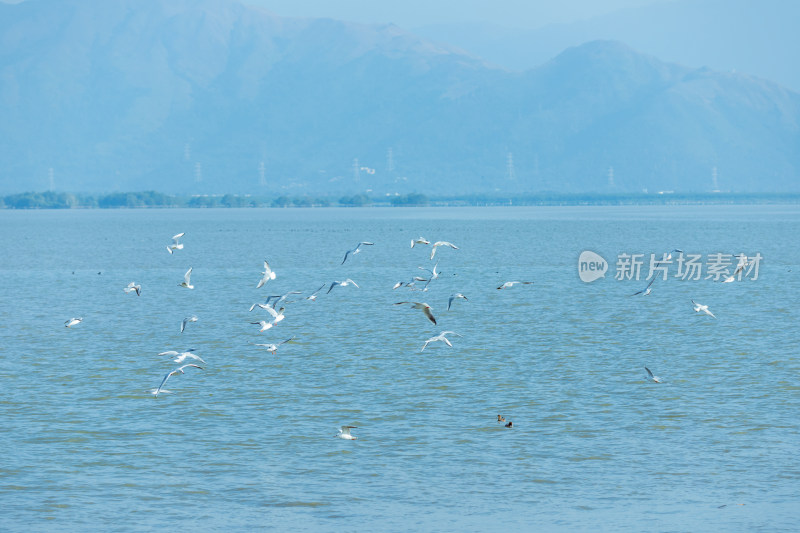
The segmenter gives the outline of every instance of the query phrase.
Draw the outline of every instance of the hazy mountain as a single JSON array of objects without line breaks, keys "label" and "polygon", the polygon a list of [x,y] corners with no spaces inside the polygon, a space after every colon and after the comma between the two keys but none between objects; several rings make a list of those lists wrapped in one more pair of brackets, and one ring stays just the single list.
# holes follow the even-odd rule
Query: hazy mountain
[{"label": "hazy mountain", "polygon": [[293,194],[354,191],[439,193],[493,191],[710,190],[715,166],[720,190],[779,191],[800,189],[800,95],[771,83],[743,75],[691,69],[664,63],[615,42],[594,42],[570,49],[538,68],[518,74],[494,67],[457,49],[436,45],[392,26],[365,26],[324,19],[286,19],[227,0],[113,0],[101,3],[72,0],[32,0],[0,9],[0,193],[47,189],[51,174],[56,189],[85,192],[150,189],[204,193],[289,191]]},{"label": "hazy mountain", "polygon": [[619,40],[641,52],[696,68],[706,66],[717,70],[742,72],[772,80],[796,91],[800,90],[800,70],[796,65],[796,52],[800,47],[800,34],[797,30],[797,22],[800,18],[800,3],[786,0],[674,0],[665,2],[622,9],[612,13],[569,23],[551,24],[535,29],[511,28],[482,23],[454,23],[429,25],[411,28],[414,33],[437,42],[448,42],[504,67],[514,70],[524,70],[538,66],[550,59],[566,48],[594,40]]}]

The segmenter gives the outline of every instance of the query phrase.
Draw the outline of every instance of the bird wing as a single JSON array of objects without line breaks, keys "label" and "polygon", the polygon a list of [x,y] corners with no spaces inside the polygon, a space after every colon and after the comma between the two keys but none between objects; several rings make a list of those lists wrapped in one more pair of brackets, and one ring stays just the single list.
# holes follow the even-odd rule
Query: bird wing
[{"label": "bird wing", "polygon": [[348,256],[351,252],[350,250],[349,250],[345,253],[344,258],[341,264],[343,264],[345,263]]},{"label": "bird wing", "polygon": [[654,377],[652,372],[646,367],[645,368],[645,369],[650,377],[652,378]]},{"label": "bird wing", "polygon": [[185,235],[185,232],[183,232],[173,236],[172,239],[177,245],[177,240]]},{"label": "bird wing", "polygon": [[348,278],[347,279],[346,281],[353,284],[356,288],[360,288],[352,279]]},{"label": "bird wing", "polygon": [[431,307],[425,307],[424,306],[423,311],[427,317],[433,324],[437,324],[436,320],[432,314],[430,308]]},{"label": "bird wing", "polygon": [[193,268],[194,267],[190,267],[190,269],[185,273],[184,277],[184,281],[188,286],[190,283],[190,279]]}]

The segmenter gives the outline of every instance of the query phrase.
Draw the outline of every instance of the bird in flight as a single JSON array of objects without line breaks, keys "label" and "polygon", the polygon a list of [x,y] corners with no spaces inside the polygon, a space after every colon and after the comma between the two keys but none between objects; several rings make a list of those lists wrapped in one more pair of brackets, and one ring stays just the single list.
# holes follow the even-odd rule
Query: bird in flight
[{"label": "bird in flight", "polygon": [[662,382],[660,377],[656,376],[646,367],[644,367],[647,372],[649,380],[650,380],[656,383],[660,383]]},{"label": "bird in flight", "polygon": [[194,285],[191,285],[190,279],[193,267],[190,267],[188,271],[185,273],[183,282],[179,284],[181,286],[190,289],[194,289]]},{"label": "bird in flight", "polygon": [[432,250],[431,252],[430,259],[431,261],[434,257],[439,246],[446,246],[456,250],[460,248],[451,243],[444,241],[436,241],[432,246]]},{"label": "bird in flight", "polygon": [[410,304],[414,309],[418,309],[422,310],[425,315],[433,324],[437,324],[436,320],[432,314],[432,308],[427,303],[413,302],[398,302],[393,305]]},{"label": "bird in flight", "polygon": [[412,239],[411,242],[411,248],[412,248],[417,244],[427,245],[431,242],[422,237],[417,238],[419,239]]},{"label": "bird in flight", "polygon": [[264,269],[263,276],[258,283],[256,288],[261,288],[267,281],[276,279],[276,274],[271,269],[267,261],[268,260],[264,260]]},{"label": "bird in flight", "polygon": [[82,322],[83,318],[81,317],[77,317],[79,318],[71,318],[65,322],[65,327],[69,328]]},{"label": "bird in flight", "polygon": [[178,240],[186,234],[183,232],[178,234],[177,234],[172,237],[172,243],[166,247],[168,252],[173,255],[174,250],[180,250],[184,248],[184,246],[181,242],[180,244]]},{"label": "bird in flight", "polygon": [[332,289],[337,286],[345,287],[351,284],[355,286],[356,288],[360,288],[352,279],[348,278],[346,280],[342,281],[333,281],[330,286],[326,294],[331,292]]},{"label": "bird in flight", "polygon": [[164,385],[171,376],[185,373],[183,369],[189,367],[195,367],[200,369],[204,368],[194,364],[189,363],[173,370],[166,374],[163,379],[158,388],[151,392],[157,397],[159,393],[164,392],[170,392],[163,389]]},{"label": "bird in flight", "polygon": [[461,299],[468,300],[467,297],[460,293],[454,293],[449,297],[448,304],[448,312],[450,309],[451,305],[455,299]]},{"label": "bird in flight", "polygon": [[708,309],[708,305],[699,304],[692,299],[693,300],[691,300],[694,306],[694,311],[697,312],[701,312],[701,311],[710,316],[716,319],[715,315]]},{"label": "bird in flight", "polygon": [[257,322],[253,322],[250,324],[256,324],[261,326],[260,332],[266,331],[274,326],[285,318],[283,313],[285,308],[281,307],[279,311],[275,311],[272,307],[266,306],[268,307],[263,307],[273,318],[272,322],[268,322],[263,320]]},{"label": "bird in flight", "polygon": [[446,338],[446,335],[451,334],[461,337],[462,336],[452,331],[443,331],[437,335],[426,340],[421,350],[419,351],[424,351],[428,344],[432,342],[441,341],[445,343],[452,348],[451,342]]},{"label": "bird in flight", "polygon": [[275,355],[277,350],[280,345],[293,341],[296,337],[294,336],[278,343],[256,344],[256,346],[265,347],[267,351]]},{"label": "bird in flight", "polygon": [[355,248],[346,252],[343,260],[341,264],[344,264],[350,254],[354,255],[360,253],[361,249],[360,251],[361,246],[368,245],[374,245],[374,243],[370,242],[365,242],[365,241],[357,244]]},{"label": "bird in flight", "polygon": [[358,428],[355,426],[342,425],[338,431],[336,437],[347,440],[357,440],[356,436],[351,435],[351,429]]},{"label": "bird in flight", "polygon": [[503,283],[501,286],[497,287],[498,290],[507,289],[512,287],[517,284],[532,284],[535,282],[529,281],[510,281]]},{"label": "bird in flight", "polygon": [[194,316],[184,318],[182,321],[181,325],[181,329],[180,330],[182,334],[188,322],[195,322],[199,319],[197,317],[193,315]]},{"label": "bird in flight", "polygon": [[135,292],[138,296],[140,295],[141,287],[140,285],[135,284],[135,282],[131,282],[122,290],[126,293],[128,293]]},{"label": "bird in flight", "polygon": [[645,296],[650,295],[652,290],[651,287],[657,278],[653,277],[646,287],[646,288],[632,294],[631,296],[642,294]]}]

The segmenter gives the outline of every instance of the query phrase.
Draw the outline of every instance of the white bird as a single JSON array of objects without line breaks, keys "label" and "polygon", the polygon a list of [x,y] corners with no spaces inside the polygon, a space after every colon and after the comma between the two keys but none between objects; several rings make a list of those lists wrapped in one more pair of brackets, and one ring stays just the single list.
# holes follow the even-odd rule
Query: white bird
[{"label": "white bird", "polygon": [[500,286],[496,288],[499,290],[506,289],[513,287],[516,284],[532,284],[535,282],[529,281],[509,281],[504,283]]},{"label": "white bird", "polygon": [[644,367],[648,374],[650,380],[651,380],[656,383],[660,383],[662,382],[660,377],[656,376],[654,376],[652,372],[646,367]]},{"label": "white bird", "polygon": [[460,298],[468,301],[467,297],[464,295],[460,293],[454,293],[449,297],[448,304],[448,312],[450,309],[451,305],[455,299]]},{"label": "white bird", "polygon": [[290,291],[282,295],[271,295],[266,298],[265,304],[268,304],[272,299],[276,299],[275,300],[272,305],[273,310],[281,303],[286,300],[287,297],[293,294],[301,294],[301,291]]},{"label": "white bird", "polygon": [[462,336],[452,331],[443,331],[437,335],[426,340],[421,350],[422,352],[427,347],[429,343],[439,341],[445,342],[448,346],[452,347],[451,343],[445,336],[448,334],[452,334],[460,337]]},{"label": "white bird", "polygon": [[183,244],[177,241],[186,234],[183,232],[172,237],[172,243],[166,247],[168,252],[172,255],[174,250],[180,250],[184,248]]},{"label": "white bird", "polygon": [[330,286],[326,294],[330,292],[334,287],[339,286],[343,287],[347,286],[351,284],[355,286],[357,288],[361,288],[351,279],[349,278],[343,281],[333,281]]},{"label": "white bird", "polygon": [[433,324],[437,324],[436,320],[431,312],[432,308],[427,303],[413,302],[398,302],[393,305],[410,304],[414,309],[418,309],[422,310],[425,315]]},{"label": "white bird", "polygon": [[738,256],[739,260],[737,266],[735,270],[732,275],[724,279],[722,283],[727,283],[734,282],[736,278],[743,270],[745,268],[753,263],[752,259],[748,260],[747,255],[741,254]]},{"label": "white bird", "polygon": [[203,363],[206,363],[201,357],[189,351],[178,354],[177,356],[173,361],[176,363],[181,363],[188,358],[194,359],[199,361]]},{"label": "white bird", "polygon": [[193,267],[190,267],[188,271],[185,273],[183,282],[179,284],[181,286],[189,289],[193,289],[195,287],[190,283],[190,279]]},{"label": "white bird", "polygon": [[199,319],[197,317],[193,315],[194,316],[184,318],[182,321],[181,326],[181,330],[180,328],[181,333],[183,333],[187,323],[190,322],[195,322]]},{"label": "white bird", "polygon": [[438,262],[434,265],[433,269],[429,269],[422,267],[418,267],[418,269],[426,271],[430,273],[431,275],[429,279],[427,281],[429,282],[439,277],[440,273],[437,269],[439,260],[436,261]]},{"label": "white bird", "polygon": [[432,245],[432,249],[430,257],[431,261],[433,259],[438,247],[441,246],[447,246],[453,249],[459,249],[459,248],[451,243],[444,241],[437,241]]},{"label": "white bird", "polygon": [[654,265],[657,266],[665,262],[671,261],[673,256],[671,255],[675,252],[682,254],[684,253],[683,250],[678,249],[674,249],[667,253],[664,257],[662,254],[662,259],[658,261],[655,262]]},{"label": "white bird", "polygon": [[328,284],[323,284],[323,285],[306,298],[305,299],[313,301],[315,301],[317,298],[318,293]]},{"label": "white bird", "polygon": [[187,364],[173,370],[166,374],[157,389],[151,392],[157,397],[160,392],[170,392],[162,389],[162,388],[169,378],[174,375],[181,374],[185,373],[183,369],[189,367],[195,367],[200,369],[204,368],[194,364]]},{"label": "white bird", "polygon": [[267,261],[264,259],[264,269],[263,276],[258,283],[256,288],[261,288],[267,281],[276,279],[276,274],[271,269]]},{"label": "white bird", "polygon": [[78,318],[71,318],[65,322],[65,327],[69,328],[82,322],[84,318],[80,317]]},{"label": "white bird", "polygon": [[354,255],[360,253],[360,247],[363,245],[374,245],[374,243],[370,242],[360,242],[354,249],[350,250],[347,251],[341,264],[344,264],[350,254]]},{"label": "white bird", "polygon": [[251,324],[256,324],[261,326],[260,332],[270,329],[285,318],[283,313],[284,309],[283,306],[278,312],[268,306],[263,308],[270,313],[273,317],[273,321],[269,322],[263,320],[256,322],[251,322]]},{"label": "white bird", "polygon": [[657,278],[658,277],[653,277],[646,287],[646,288],[632,294],[631,296],[642,294],[645,296],[650,295],[652,290],[651,286]]},{"label": "white bird", "polygon": [[412,239],[411,242],[411,248],[413,248],[416,244],[420,244],[427,245],[431,242],[422,237],[417,238],[419,239]]},{"label": "white bird", "polygon": [[694,306],[694,311],[697,312],[701,312],[701,311],[710,316],[716,319],[715,315],[708,309],[708,305],[699,304],[692,299],[693,300],[691,300]]},{"label": "white bird", "polygon": [[414,276],[411,281],[405,282],[397,282],[393,287],[394,290],[402,286],[405,286],[413,289],[417,281],[428,281],[427,279],[420,276]]},{"label": "white bird", "polygon": [[123,290],[125,293],[136,292],[137,296],[139,296],[140,295],[141,287],[140,285],[135,284],[135,282],[130,282]]},{"label": "white bird", "polygon": [[351,429],[358,428],[355,426],[341,426],[338,432],[335,436],[342,439],[349,440],[357,440],[356,436],[351,435]]},{"label": "white bird", "polygon": [[277,343],[259,344],[255,344],[256,346],[265,347],[269,353],[270,351],[274,355],[278,349],[279,346],[283,344],[294,340],[295,336],[292,337]]}]

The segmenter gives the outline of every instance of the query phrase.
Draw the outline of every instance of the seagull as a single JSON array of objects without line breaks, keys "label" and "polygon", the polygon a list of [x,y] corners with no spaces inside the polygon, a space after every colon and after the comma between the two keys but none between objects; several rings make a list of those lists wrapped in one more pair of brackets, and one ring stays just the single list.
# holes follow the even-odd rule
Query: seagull
[{"label": "seagull", "polygon": [[448,304],[448,311],[450,310],[451,304],[452,304],[454,300],[459,298],[461,299],[468,300],[467,297],[460,293],[454,293],[449,297]]},{"label": "seagull", "polygon": [[82,322],[84,318],[80,317],[78,318],[71,318],[65,322],[65,327],[69,328]]},{"label": "seagull", "polygon": [[458,335],[459,337],[462,336],[452,331],[443,331],[437,335],[426,340],[421,350],[419,351],[423,351],[428,344],[432,342],[441,341],[445,342],[448,346],[452,347],[451,343],[445,336],[448,334]]},{"label": "seagull", "polygon": [[183,333],[187,323],[190,322],[195,322],[199,319],[197,317],[193,315],[194,316],[184,318],[182,321],[181,326],[181,333]]},{"label": "seagull", "polygon": [[315,301],[317,298],[318,293],[327,285],[323,283],[323,285],[306,298],[304,298],[311,301]]},{"label": "seagull", "polygon": [[739,260],[737,266],[735,270],[732,275],[724,279],[722,283],[727,283],[734,282],[737,275],[738,275],[742,272],[744,268],[752,264],[753,260],[752,259],[748,260],[747,256],[743,254],[738,255]]},{"label": "seagull", "polygon": [[273,302],[272,307],[274,309],[281,303],[286,300],[287,297],[293,294],[301,294],[301,291],[290,291],[282,295],[273,295],[269,296],[265,302],[267,305],[273,298],[277,299]]},{"label": "seagull", "polygon": [[431,307],[427,303],[413,302],[398,302],[393,305],[398,305],[409,304],[415,309],[419,309],[423,311],[425,315],[433,324],[437,324],[437,323],[431,312]]},{"label": "seagull", "polygon": [[168,252],[173,255],[174,250],[181,250],[185,246],[177,241],[186,234],[183,231],[182,233],[177,234],[172,237],[172,243],[166,247]]},{"label": "seagull", "polygon": [[660,383],[662,382],[660,377],[656,376],[654,376],[652,372],[646,367],[644,367],[648,374],[648,378],[652,381],[656,383]]},{"label": "seagull", "polygon": [[503,283],[501,286],[497,287],[498,290],[510,288],[516,284],[532,284],[535,282],[529,281],[510,281]]},{"label": "seagull", "polygon": [[459,248],[451,243],[444,241],[438,241],[433,244],[431,253],[430,258],[432,260],[436,252],[438,246],[446,246],[450,247],[454,249],[459,249]]},{"label": "seagull", "polygon": [[672,260],[672,254],[676,252],[682,254],[684,253],[683,250],[677,249],[673,249],[664,256],[662,260],[657,261],[653,264],[656,266],[660,265],[662,263],[667,262]]},{"label": "seagull", "polygon": [[357,437],[352,435],[351,434],[350,430],[358,427],[354,426],[349,426],[343,425],[338,431],[337,435],[335,437],[347,440],[357,440]]},{"label": "seagull", "polygon": [[278,312],[268,306],[263,308],[270,313],[273,317],[272,322],[268,322],[263,320],[257,322],[253,322],[250,324],[256,324],[261,326],[260,332],[266,331],[274,326],[285,318],[283,313],[284,309],[282,306]]},{"label": "seagull", "polygon": [[330,292],[335,286],[339,286],[343,287],[347,286],[351,284],[355,286],[357,288],[361,288],[351,279],[349,278],[343,281],[333,281],[330,286],[326,294]]},{"label": "seagull", "polygon": [[194,285],[191,285],[190,280],[192,270],[191,266],[190,269],[185,273],[183,282],[179,284],[180,286],[185,287],[189,289],[194,289]]},{"label": "seagull", "polygon": [[438,259],[437,262],[434,266],[432,270],[422,267],[418,267],[418,269],[426,271],[432,274],[430,277],[427,281],[429,282],[433,280],[438,278],[440,274],[441,273],[437,271],[438,263]]},{"label": "seagull", "polygon": [[654,282],[657,278],[653,277],[646,287],[646,288],[632,294],[631,296],[642,294],[646,296],[651,294],[651,287]]},{"label": "seagull", "polygon": [[[188,364],[180,367],[172,371],[165,375],[163,379],[158,388],[151,392],[157,397],[162,390],[162,387],[171,376],[185,373],[183,369],[189,367],[195,367],[200,369],[204,368],[194,364]],[[163,392],[170,392],[165,390]]]},{"label": "seagull", "polygon": [[254,344],[257,346],[266,347],[267,351],[272,353],[274,356],[279,346],[283,344],[294,340],[295,336],[277,343],[273,344]]},{"label": "seagull", "polygon": [[405,286],[410,288],[414,288],[416,281],[428,281],[427,279],[420,276],[414,276],[411,281],[405,282],[397,282],[393,287],[394,290],[400,287]]},{"label": "seagull", "polygon": [[276,274],[271,269],[267,261],[264,259],[264,269],[263,276],[258,283],[256,288],[261,288],[267,281],[276,279]]},{"label": "seagull", "polygon": [[360,247],[363,245],[374,245],[374,243],[370,242],[360,242],[354,249],[347,251],[341,264],[344,264],[350,254],[355,254],[360,253]]},{"label": "seagull", "polygon": [[694,310],[695,312],[699,312],[701,311],[710,316],[716,319],[715,315],[713,313],[709,311],[708,306],[709,305],[703,305],[698,303],[693,300],[691,300],[694,306]]},{"label": "seagull", "polygon": [[506,421],[504,417],[502,417],[499,413],[497,416],[497,422],[500,423],[501,423]]},{"label": "seagull", "polygon": [[[184,362],[188,358],[194,359],[204,364],[203,358],[198,355],[192,353],[194,350],[190,351],[177,354],[179,355],[172,361],[179,364]],[[172,355],[169,356],[172,357]]]},{"label": "seagull", "polygon": [[130,282],[123,290],[125,293],[136,292],[137,296],[139,296],[140,295],[141,287],[140,285],[135,284],[135,282]]},{"label": "seagull", "polygon": [[411,242],[411,248],[412,248],[417,244],[421,244],[426,245],[430,244],[430,241],[429,241],[423,237],[419,237],[418,239],[412,239]]}]

